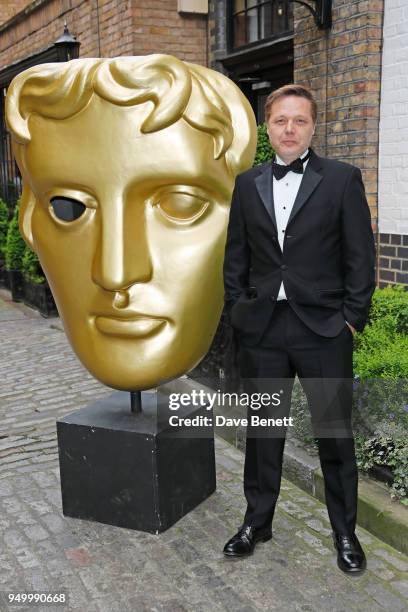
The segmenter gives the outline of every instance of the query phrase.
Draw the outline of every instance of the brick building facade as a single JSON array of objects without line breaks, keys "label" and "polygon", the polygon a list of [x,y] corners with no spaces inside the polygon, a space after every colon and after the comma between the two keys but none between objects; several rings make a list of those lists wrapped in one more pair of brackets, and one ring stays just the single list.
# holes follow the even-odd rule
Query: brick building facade
[{"label": "brick building facade", "polygon": [[2,0],[0,4],[0,24],[3,24],[24,8],[29,3],[28,0]]},{"label": "brick building facade", "polygon": [[0,12],[0,66],[4,66],[18,60],[39,50],[54,42],[63,31],[64,20],[66,21],[71,32],[81,44],[80,57],[111,57],[123,55],[141,55],[160,52],[177,55],[181,59],[205,65],[207,61],[207,17],[201,14],[177,12],[177,0],[151,0],[147,3],[139,0],[36,0],[27,3],[23,0],[10,0]]},{"label": "brick building facade", "polygon": [[[148,4],[138,0],[3,0],[0,7],[0,69],[35,53],[53,43],[62,34],[64,21],[80,43],[80,57],[139,55],[159,52],[172,54],[187,61],[210,66],[225,73],[235,80],[250,100],[259,121],[263,119],[263,104],[269,90],[291,81],[310,85],[318,101],[319,111],[318,124],[313,144],[318,153],[358,165],[362,170],[379,250],[377,272],[379,284],[401,281],[408,286],[407,219],[404,204],[404,183],[397,171],[390,173],[389,164],[399,145],[390,143],[393,126],[389,117],[398,105],[407,105],[402,81],[404,50],[408,49],[408,40],[400,42],[408,19],[403,0],[332,0],[332,28],[318,29],[311,14],[305,6],[288,0],[263,2],[261,8],[253,9],[254,2],[226,0],[208,0],[208,12],[184,12],[178,9],[207,5],[201,0],[151,0]],[[401,85],[394,100],[395,83],[389,87],[393,71],[397,74]],[[379,130],[380,114],[384,138],[382,150]],[[395,50],[401,46],[400,58],[395,59]],[[394,153],[386,154],[387,148],[394,147]]]},{"label": "brick building facade", "polygon": [[381,55],[383,0],[358,1],[334,0],[332,9],[333,27],[328,32],[318,30],[306,9],[300,6],[295,9],[294,69],[294,81],[310,85],[318,102],[319,110],[318,127],[315,138],[316,149],[326,156],[347,161],[361,168],[375,230],[378,222],[377,202],[378,129],[381,69]]}]

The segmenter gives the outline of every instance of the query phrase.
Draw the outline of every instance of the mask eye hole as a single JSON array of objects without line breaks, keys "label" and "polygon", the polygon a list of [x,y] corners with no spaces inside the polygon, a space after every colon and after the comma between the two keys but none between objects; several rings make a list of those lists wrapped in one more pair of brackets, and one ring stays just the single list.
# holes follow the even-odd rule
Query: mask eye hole
[{"label": "mask eye hole", "polygon": [[82,203],[74,199],[60,196],[52,197],[50,201],[53,211],[54,215],[60,220],[67,222],[71,222],[77,220],[86,211],[86,206]]}]

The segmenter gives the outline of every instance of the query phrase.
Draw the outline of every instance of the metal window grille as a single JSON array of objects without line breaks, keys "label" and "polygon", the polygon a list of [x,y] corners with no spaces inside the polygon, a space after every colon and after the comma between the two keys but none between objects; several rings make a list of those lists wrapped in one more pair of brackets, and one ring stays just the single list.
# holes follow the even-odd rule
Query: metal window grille
[{"label": "metal window grille", "polygon": [[293,30],[293,3],[286,0],[232,0],[230,7],[229,21],[230,31],[230,47],[233,49],[276,37],[286,32]]}]

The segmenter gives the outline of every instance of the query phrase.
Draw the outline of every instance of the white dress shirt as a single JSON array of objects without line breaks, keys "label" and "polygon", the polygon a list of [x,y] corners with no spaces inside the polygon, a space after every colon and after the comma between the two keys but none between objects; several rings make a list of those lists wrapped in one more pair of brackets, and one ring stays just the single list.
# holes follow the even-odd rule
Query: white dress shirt
[{"label": "white dress shirt", "polygon": [[[283,253],[286,228],[296,197],[304,174],[296,173],[290,170],[283,179],[277,180],[273,175],[273,191],[274,207],[279,241],[280,247]],[[286,299],[286,295],[283,282],[281,282],[277,300],[281,300]],[[282,159],[276,153],[276,161],[278,164],[285,165]],[[308,153],[308,148],[299,156],[302,158]],[[303,171],[305,171],[309,158],[303,164]]]}]

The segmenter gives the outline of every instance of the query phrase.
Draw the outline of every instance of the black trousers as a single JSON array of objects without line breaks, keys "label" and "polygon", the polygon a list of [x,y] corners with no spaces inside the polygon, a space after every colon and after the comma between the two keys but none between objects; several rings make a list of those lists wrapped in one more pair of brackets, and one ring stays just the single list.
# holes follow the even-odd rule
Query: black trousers
[{"label": "black trousers", "polygon": [[[260,418],[289,416],[294,378],[297,374],[307,397],[315,439],[318,445],[320,462],[324,478],[326,505],[333,530],[339,533],[350,534],[354,532],[356,523],[358,478],[353,435],[351,426],[353,369],[352,362],[353,342],[352,333],[346,324],[342,332],[334,338],[325,338],[314,333],[304,324],[286,301],[278,301],[270,325],[260,345],[251,348],[239,342],[238,363],[245,391],[252,394],[262,392],[278,392],[281,399],[279,407],[261,407],[258,411],[249,410],[250,415],[257,414]],[[244,491],[247,502],[245,523],[258,527],[271,524],[280,488],[286,429],[254,426],[250,422],[247,431],[244,477]]]}]

